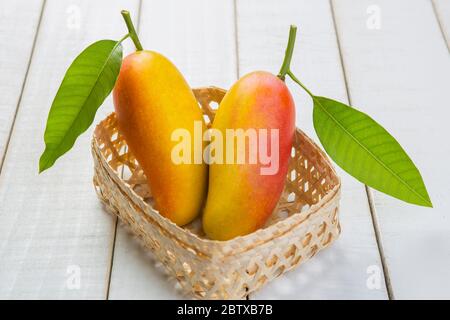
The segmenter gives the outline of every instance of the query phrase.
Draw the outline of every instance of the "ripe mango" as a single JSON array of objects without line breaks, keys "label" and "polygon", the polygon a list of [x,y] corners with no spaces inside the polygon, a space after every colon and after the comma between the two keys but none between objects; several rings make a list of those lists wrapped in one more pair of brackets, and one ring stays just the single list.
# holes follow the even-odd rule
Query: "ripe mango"
[{"label": "ripe mango", "polygon": [[[274,174],[264,175],[261,169],[267,167],[259,157],[257,162],[252,164],[247,161],[243,164],[217,163],[211,163],[209,169],[209,184],[208,193],[203,215],[203,229],[209,238],[217,240],[226,240],[253,232],[263,226],[273,211],[282,192],[286,178],[295,129],[295,108],[293,99],[285,83],[273,74],[261,71],[257,71],[249,74],[238,80],[226,94],[220,104],[213,123],[212,128],[220,131],[225,138],[227,129],[257,129],[266,129],[269,133],[278,130],[279,149],[270,150],[270,137],[267,137],[267,148],[271,152],[278,152],[279,163],[278,170]],[[238,152],[237,141],[233,144],[226,141],[225,146],[226,152],[230,152],[230,148],[234,148],[235,156]],[[249,137],[246,146],[246,155],[249,160],[252,151]],[[262,138],[260,134],[258,141]]]},{"label": "ripe mango", "polygon": [[192,221],[201,211],[206,195],[208,170],[206,165],[202,160],[200,164],[190,163],[175,164],[171,158],[171,152],[177,142],[172,140],[173,130],[186,129],[193,135],[195,121],[200,121],[204,131],[206,128],[201,110],[191,89],[181,74],[173,64],[161,54],[151,51],[138,51],[131,54],[124,59],[114,90],[113,95],[119,130],[124,136],[130,149],[143,169],[147,177],[156,208],[163,215],[179,225],[183,225]]}]

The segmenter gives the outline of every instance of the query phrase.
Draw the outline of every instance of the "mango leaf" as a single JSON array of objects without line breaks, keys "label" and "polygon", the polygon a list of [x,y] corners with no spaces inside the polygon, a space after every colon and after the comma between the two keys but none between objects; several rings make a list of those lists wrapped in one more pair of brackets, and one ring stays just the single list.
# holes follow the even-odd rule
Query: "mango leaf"
[{"label": "mango leaf", "polygon": [[366,114],[344,104],[324,97],[313,96],[314,106],[313,115],[314,127],[323,146],[333,160],[348,173],[363,183],[380,191],[406,202],[423,206],[433,207],[422,178],[417,168],[401,146],[384,128]]},{"label": "mango leaf", "polygon": [[39,162],[39,173],[51,167],[59,157],[71,149],[79,135],[88,129],[94,119],[97,110],[113,89],[119,73],[122,61],[122,46],[119,42],[111,40],[100,40],[87,47],[73,62],[67,71],[53,101],[48,117],[44,138],[46,146]]}]

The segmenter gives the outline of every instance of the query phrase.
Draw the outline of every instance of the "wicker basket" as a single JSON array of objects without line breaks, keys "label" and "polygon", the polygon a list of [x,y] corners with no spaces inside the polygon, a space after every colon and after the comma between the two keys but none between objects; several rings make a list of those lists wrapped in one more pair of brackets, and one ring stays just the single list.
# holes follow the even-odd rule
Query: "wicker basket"
[{"label": "wicker basket", "polygon": [[[142,170],[131,153],[127,151],[126,142],[117,129],[116,118],[114,112],[101,122],[96,128],[92,142],[92,150],[95,166],[94,183],[99,197],[109,210],[118,216],[143,242],[163,264],[169,274],[177,279],[184,291],[200,299],[242,299],[276,277],[313,257],[317,252],[331,244],[340,235],[340,227],[338,217],[340,186],[340,181],[330,162],[318,146],[301,131],[297,129],[295,136],[293,150],[284,191],[274,212],[265,227],[251,234],[226,241],[215,241],[207,239],[202,231],[200,218],[185,227],[180,227],[160,215],[152,206],[151,194]],[[212,121],[214,114],[213,102],[219,103],[227,91],[212,87],[193,90],[206,116],[207,121]]]}]

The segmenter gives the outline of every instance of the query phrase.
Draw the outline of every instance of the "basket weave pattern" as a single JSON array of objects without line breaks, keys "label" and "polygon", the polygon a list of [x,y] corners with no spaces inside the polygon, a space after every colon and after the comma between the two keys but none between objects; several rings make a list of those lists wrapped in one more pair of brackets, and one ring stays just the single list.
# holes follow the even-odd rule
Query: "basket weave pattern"
[{"label": "basket weave pattern", "polygon": [[[331,244],[340,235],[340,227],[338,218],[340,187],[340,181],[327,157],[301,130],[296,130],[292,154],[284,191],[274,212],[265,227],[251,234],[226,241],[215,241],[206,238],[201,228],[201,217],[185,227],[180,227],[160,215],[152,206],[151,192],[148,187],[145,175],[133,155],[127,151],[126,141],[118,131],[114,112],[97,125],[92,142],[92,150],[95,168],[94,183],[98,195],[108,210],[117,215],[132,231],[165,267],[168,274],[176,278],[185,292],[199,299],[241,299],[283,273],[313,257],[317,252]],[[226,91],[218,88],[208,87],[193,90],[204,112],[206,120],[210,123],[214,117],[213,103],[220,103]]]}]

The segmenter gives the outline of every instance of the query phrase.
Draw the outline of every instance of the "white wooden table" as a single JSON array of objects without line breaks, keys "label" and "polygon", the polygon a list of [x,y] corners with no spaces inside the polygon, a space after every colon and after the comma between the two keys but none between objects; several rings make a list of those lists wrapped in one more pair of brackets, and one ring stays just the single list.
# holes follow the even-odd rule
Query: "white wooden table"
[{"label": "white wooden table", "polygon": [[[84,134],[72,151],[58,161],[54,168],[38,176],[38,159],[43,149],[43,132],[50,104],[67,67],[78,52],[94,40],[105,38],[119,39],[126,31],[119,11],[125,7],[131,11],[145,47],[163,53],[176,63],[192,86],[213,85],[227,88],[239,77],[252,70],[263,69],[276,73],[281,65],[290,24],[298,24],[299,31],[292,68],[314,92],[347,102],[370,114],[392,132],[413,158],[423,175],[434,204],[434,210],[408,205],[367,188],[341,171],[343,186],[341,215],[343,232],[339,240],[330,248],[318,254],[313,260],[269,284],[249,299],[367,299],[450,298],[450,135],[448,95],[450,91],[450,0],[214,0],[168,1],[70,0],[4,0],[0,5],[0,298],[149,299],[184,298],[151,258],[111,215],[104,211],[96,197],[92,184],[93,167],[89,146],[92,130]],[[312,127],[311,101],[298,87],[288,83],[297,101],[297,125],[317,140]],[[99,111],[96,121],[112,110],[111,99]],[[126,48],[129,53],[133,47],[129,42]]]}]

